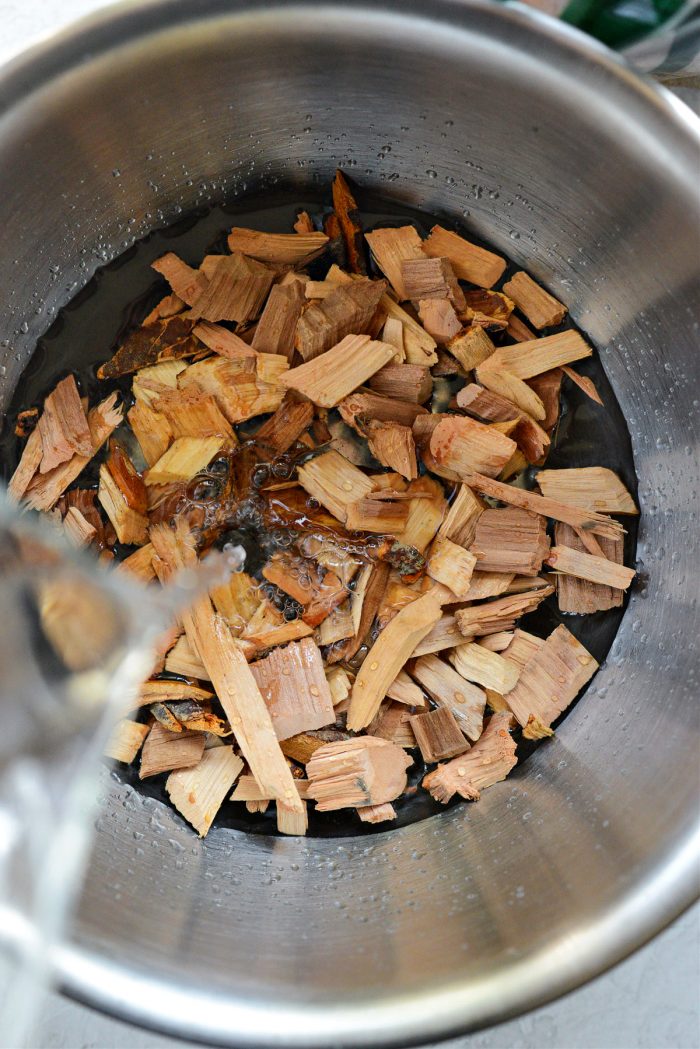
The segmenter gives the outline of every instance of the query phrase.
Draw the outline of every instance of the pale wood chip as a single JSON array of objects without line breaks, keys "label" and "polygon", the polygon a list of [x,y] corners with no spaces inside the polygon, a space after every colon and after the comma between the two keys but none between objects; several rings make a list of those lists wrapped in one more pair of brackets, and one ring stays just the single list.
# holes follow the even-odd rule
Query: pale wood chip
[{"label": "pale wood chip", "polygon": [[407,783],[406,769],[413,763],[401,747],[377,737],[364,736],[325,744],[316,750],[306,766],[309,798],[316,799],[318,811],[332,811],[340,808],[374,806],[392,801],[402,793]]},{"label": "pale wood chip", "polygon": [[517,379],[525,380],[574,361],[590,357],[593,351],[578,332],[571,330],[511,346],[499,348],[489,359],[489,366],[504,370]]},{"label": "pale wood chip", "polygon": [[[621,606],[624,598],[624,592],[609,585],[601,585],[569,575],[560,574],[556,578],[558,604],[561,611],[579,614],[588,614]],[[564,545],[583,553],[586,548],[583,541],[571,527],[558,522],[555,527],[555,542],[559,545]],[[600,536],[600,545],[603,555],[610,561],[620,566],[623,562],[624,543],[622,539],[612,540]]]},{"label": "pale wood chip", "polygon": [[291,361],[294,350],[294,343],[297,324],[305,301],[304,287],[299,281],[284,286],[278,285],[273,286],[262,313],[253,338],[252,347],[256,351],[282,355]]},{"label": "pale wood chip", "polygon": [[180,437],[175,439],[168,449],[154,465],[148,469],[144,475],[144,481],[147,486],[189,481],[197,474],[201,472],[221,450],[224,444],[224,438],[217,436],[208,437]]},{"label": "pale wood chip", "polygon": [[456,495],[450,504],[443,521],[438,532],[438,536],[452,541],[464,547],[469,547],[473,541],[478,521],[485,508],[483,501],[465,484],[460,484]]},{"label": "pale wood chip", "polygon": [[362,807],[357,809],[357,814],[362,821],[368,823],[378,823],[396,819],[396,811],[390,803],[386,803],[379,805]]},{"label": "pale wood chip", "polygon": [[321,253],[325,248],[329,239],[324,233],[316,232],[286,234],[270,233],[234,226],[228,237],[228,247],[233,252],[238,252],[262,262],[303,266]]},{"label": "pale wood chip", "polygon": [[70,375],[58,383],[50,395],[45,399],[43,410],[36,427],[41,437],[42,447],[42,456],[39,468],[40,474],[45,474],[69,460],[74,456],[92,457],[92,441],[87,419],[81,401],[74,376]]},{"label": "pale wood chip", "polygon": [[458,673],[467,680],[502,694],[506,693],[515,686],[519,676],[519,669],[501,654],[495,653],[474,642],[458,645],[458,646],[449,652],[449,658]]},{"label": "pale wood chip", "polygon": [[329,408],[338,404],[390,361],[394,355],[393,346],[372,340],[368,336],[347,334],[337,345],[311,360],[287,372],[281,378],[282,385],[296,390],[318,405]]},{"label": "pale wood chip", "polygon": [[503,290],[515,303],[533,325],[539,329],[560,324],[564,319],[567,313],[567,307],[537,284],[525,271],[519,271],[507,282],[503,286]]},{"label": "pale wood chip", "polygon": [[481,385],[492,391],[513,402],[523,411],[536,420],[542,423],[543,428],[547,428],[545,424],[546,412],[543,402],[535,391],[526,383],[508,371],[500,364],[494,360],[495,353],[482,364],[476,368],[476,378]]},{"label": "pale wood chip", "polygon": [[449,665],[434,654],[426,654],[415,660],[410,670],[411,674],[428,693],[437,705],[450,710],[462,732],[472,741],[477,740],[482,732],[486,697],[483,690],[460,674],[457,669]]},{"label": "pale wood chip", "polygon": [[30,434],[26,442],[19,462],[8,484],[8,495],[12,501],[19,501],[25,493],[30,484],[38,472],[43,453],[42,438],[37,426]]},{"label": "pale wood chip", "polygon": [[517,448],[515,442],[492,426],[485,425],[467,417],[448,415],[440,420],[431,434],[429,448],[432,458],[437,465],[437,472],[443,470],[463,481],[467,481],[470,475],[475,472],[496,477]]},{"label": "pale wood chip", "polygon": [[191,267],[182,260],[173,252],[169,252],[151,263],[151,267],[164,277],[177,297],[189,306],[194,305],[206,285],[206,281],[198,270]]},{"label": "pale wood chip", "polygon": [[496,351],[496,346],[481,326],[474,326],[457,333],[444,344],[447,351],[458,361],[465,371],[470,371],[487,361]]},{"label": "pale wood chip", "polygon": [[116,725],[111,734],[104,751],[105,756],[119,762],[129,764],[134,761],[146,737],[149,733],[149,726],[126,719],[122,719]]},{"label": "pale wood chip", "polygon": [[477,559],[473,552],[469,551],[448,539],[437,537],[433,542],[428,557],[427,572],[430,577],[448,587],[457,601],[469,597],[470,586],[472,575]]},{"label": "pale wood chip", "polygon": [[205,745],[205,737],[203,733],[186,730],[171,731],[158,721],[151,728],[142,750],[139,777],[142,780],[167,771],[195,766],[200,762],[204,753]]},{"label": "pale wood chip", "polygon": [[502,276],[506,266],[505,259],[468,241],[459,235],[436,224],[422,246],[424,252],[431,257],[445,257],[449,260],[458,279],[464,280],[483,288],[491,288]]},{"label": "pale wood chip", "polygon": [[340,521],[345,522],[350,504],[369,495],[372,490],[371,480],[337,451],[331,450],[310,460],[298,469],[298,479],[305,491],[315,499]]},{"label": "pale wood chip", "polygon": [[439,345],[445,345],[455,338],[462,329],[462,324],[450,300],[446,298],[442,299],[436,298],[429,298],[417,301],[417,309],[421,323],[425,329]]},{"label": "pale wood chip", "polygon": [[414,227],[409,225],[396,228],[380,228],[364,235],[377,264],[387,278],[401,301],[413,297],[407,292],[404,282],[402,267],[404,260],[424,258],[421,239]]},{"label": "pale wood chip", "polygon": [[553,546],[545,562],[558,573],[574,576],[579,579],[620,590],[627,590],[636,575],[635,570],[616,563],[606,558],[579,551],[569,546]]},{"label": "pale wood chip", "polygon": [[541,470],[536,474],[536,481],[544,496],[572,506],[591,511],[629,515],[637,515],[639,511],[632,497],[622,481],[614,471],[603,467],[585,467],[581,468]]},{"label": "pale wood chip", "polygon": [[546,519],[541,516],[516,507],[502,509],[487,509],[481,514],[476,527],[474,539],[469,550],[475,555],[479,571],[528,575],[537,576],[549,552],[550,544],[546,529]]},{"label": "pale wood chip", "polygon": [[201,837],[206,836],[221,805],[243,767],[242,759],[234,754],[233,747],[223,746],[206,750],[198,764],[191,768],[180,769],[170,773],[166,783],[166,790],[172,803],[178,811],[197,831]]}]

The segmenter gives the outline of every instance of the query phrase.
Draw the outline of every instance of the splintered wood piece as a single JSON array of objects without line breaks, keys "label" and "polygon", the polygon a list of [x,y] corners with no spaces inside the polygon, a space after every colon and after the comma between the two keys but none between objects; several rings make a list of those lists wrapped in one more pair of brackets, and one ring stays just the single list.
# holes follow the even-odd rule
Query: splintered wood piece
[{"label": "splintered wood piece", "polygon": [[435,800],[445,804],[457,793],[466,800],[477,801],[480,796],[480,791],[504,779],[517,763],[515,742],[509,734],[510,713],[494,713],[480,738],[468,752],[437,768],[423,779],[422,784],[430,793]]},{"label": "splintered wood piece", "polygon": [[363,531],[378,534],[400,535],[404,532],[409,516],[409,503],[405,501],[392,502],[387,500],[374,498],[370,495],[347,505],[345,523],[349,531]]},{"label": "splintered wood piece", "polygon": [[600,513],[589,511],[520,489],[475,473],[468,481],[470,486],[483,494],[499,500],[509,505],[516,506],[570,525],[575,528],[582,528],[598,535],[613,539],[620,538],[624,531],[619,523]]},{"label": "splintered wood piece", "polygon": [[98,499],[116,532],[119,542],[129,545],[142,545],[146,543],[148,538],[148,519],[145,513],[138,512],[129,505],[123,491],[115,480],[107,464],[103,463],[100,467],[99,478]]},{"label": "splintered wood piece", "polygon": [[188,730],[172,731],[157,721],[152,727],[144,744],[140,763],[139,778],[142,780],[167,771],[194,766],[200,762],[205,748],[205,737],[203,733]]},{"label": "splintered wood piece", "polygon": [[437,363],[436,342],[413,317],[393,300],[388,294],[383,294],[379,306],[388,319],[399,321],[402,325],[403,331],[403,347],[406,363],[417,366],[430,367]]},{"label": "splintered wood piece", "polygon": [[515,685],[511,690],[503,690],[508,706],[523,729],[523,734],[526,738],[537,739],[551,734],[550,725],[569,705],[598,668],[598,663],[563,624],[555,629],[523,668]]},{"label": "splintered wood piece", "polygon": [[260,428],[255,435],[256,441],[269,447],[279,456],[288,451],[301,435],[310,425],[314,416],[313,406],[307,401],[295,398],[294,394],[287,394],[277,410]]},{"label": "splintered wood piece", "polygon": [[570,367],[562,366],[561,371],[592,400],[603,407],[603,401],[593,381],[588,377],[580,374]]},{"label": "splintered wood piece", "polygon": [[221,437],[213,436],[209,437],[177,437],[168,449],[154,465],[148,469],[144,475],[144,481],[147,486],[189,481],[206,467],[222,448],[225,440]]},{"label": "splintered wood piece", "polygon": [[194,321],[183,315],[176,315],[168,318],[160,319],[144,325],[131,332],[112,357],[98,368],[96,376],[100,379],[110,379],[129,374],[144,367],[168,360],[179,360],[196,355],[201,351],[202,345],[193,334]]},{"label": "splintered wood piece", "polygon": [[435,625],[419,644],[415,647],[413,655],[417,657],[453,648],[457,645],[462,644],[464,639],[458,626],[454,615],[443,614]]},{"label": "splintered wood piece", "polygon": [[168,390],[176,390],[178,385],[178,376],[188,367],[184,361],[167,360],[152,366],[142,368],[134,374],[132,382],[132,392],[137,404],[152,406],[159,395]]},{"label": "splintered wood piece", "polygon": [[41,437],[42,453],[39,469],[43,475],[69,460],[75,455],[90,457],[92,453],[91,435],[74,376],[70,375],[59,383],[45,401],[42,413],[37,424],[37,429]]},{"label": "splintered wood piece", "polygon": [[495,653],[474,642],[459,645],[448,653],[448,657],[458,674],[470,681],[502,694],[509,692],[516,684],[519,674],[519,668],[509,661],[502,654]]},{"label": "splintered wood piece", "polygon": [[437,537],[430,548],[427,565],[427,572],[430,577],[448,588],[457,600],[462,600],[469,597],[470,584],[473,570],[477,560],[474,554],[448,539]]},{"label": "splintered wood piece", "polygon": [[429,298],[418,301],[417,306],[419,317],[424,328],[438,344],[445,345],[455,338],[462,328],[461,322],[455,311],[454,307],[449,299]]},{"label": "splintered wood piece", "polygon": [[509,297],[501,292],[480,289],[478,290],[470,290],[464,293],[465,305],[464,315],[475,325],[481,325],[496,330],[502,330],[507,327],[515,304]]},{"label": "splintered wood piece", "polygon": [[361,647],[373,623],[387,587],[390,569],[386,561],[373,564],[367,564],[359,573],[355,589],[350,598],[355,636],[335,646],[328,655],[327,662],[331,664],[343,660],[350,660]]},{"label": "splintered wood piece", "polygon": [[544,418],[540,420],[542,426],[548,433],[552,431],[558,422],[560,409],[560,395],[563,372],[559,367],[535,376],[525,384],[537,395],[544,407]]},{"label": "splintered wood piece", "polygon": [[502,655],[521,669],[525,666],[546,641],[526,631],[521,628],[517,628],[514,633],[511,641],[507,648],[503,650]]},{"label": "splintered wood piece", "polygon": [[92,443],[92,453],[88,456],[76,454],[47,474],[34,476],[26,491],[26,504],[33,509],[47,511],[53,507],[67,487],[78,477],[84,468],[122,421],[122,408],[116,406],[117,394],[113,393],[88,412],[88,422]]},{"label": "splintered wood piece", "polygon": [[536,481],[544,496],[584,510],[636,516],[639,512],[631,495],[621,480],[614,471],[603,467],[584,467],[580,468],[541,470],[536,474]]},{"label": "splintered wood piece", "polygon": [[591,356],[593,351],[578,332],[571,330],[506,347],[499,348],[489,360],[491,366],[503,369],[516,378],[526,380],[552,369]]},{"label": "splintered wood piece", "polygon": [[[226,622],[215,613],[209,597],[201,597],[181,617],[190,645],[199,654],[243,754],[258,782],[273,798],[281,798],[301,812],[302,806],[294,787],[290,771],[279,746],[271,717],[238,641],[234,639]],[[183,521],[179,518],[174,529],[159,525],[151,528],[151,539],[165,579],[185,568],[193,568],[197,562],[194,539]]]},{"label": "splintered wood piece", "polygon": [[457,310],[463,310],[466,304],[464,294],[456,278],[449,260],[445,258],[428,258],[424,256],[403,260],[401,266],[402,279],[407,298],[413,300],[448,299]]},{"label": "splintered wood piece", "polygon": [[[192,677],[201,680],[210,680],[209,674],[197,653],[196,654],[186,636],[182,635],[177,640],[166,656],[163,668],[170,673],[178,674],[187,677]],[[151,560],[155,553],[152,548],[151,555]]]},{"label": "splintered wood piece", "polygon": [[473,541],[478,521],[485,508],[481,499],[466,484],[460,484],[456,496],[451,503],[438,532],[440,538],[448,539],[461,546],[468,548]]},{"label": "splintered wood piece", "polygon": [[495,353],[496,347],[482,327],[476,326],[466,329],[445,342],[445,348],[460,364],[467,372],[481,365]]},{"label": "splintered wood piece", "polygon": [[233,252],[237,252],[260,261],[278,264],[287,264],[297,267],[303,266],[322,252],[330,239],[323,233],[317,232],[285,234],[270,233],[244,228],[234,227],[228,237],[228,247]]},{"label": "splintered wood piece", "polygon": [[66,535],[73,545],[77,547],[83,547],[89,545],[95,538],[97,534],[97,529],[87,521],[82,512],[74,506],[70,506],[63,519],[63,524]]},{"label": "splintered wood piece", "polygon": [[579,551],[569,546],[553,546],[546,560],[547,564],[558,572],[617,590],[627,590],[636,574],[635,570],[602,557]]},{"label": "splintered wood piece", "polygon": [[208,281],[188,315],[193,321],[203,320],[211,322],[229,321],[244,325],[259,315],[274,279],[274,271],[259,262],[245,256],[238,251],[233,254],[213,257]]},{"label": "splintered wood piece", "polygon": [[149,733],[149,726],[135,722],[129,719],[122,719],[114,727],[104,750],[104,755],[112,760],[128,764],[132,763],[136,757],[146,737]]},{"label": "splintered wood piece", "polygon": [[458,610],[455,614],[460,630],[465,637],[483,636],[502,630],[509,630],[514,628],[517,619],[535,609],[550,594],[554,592],[554,587],[550,585],[524,593],[512,594],[487,602]]},{"label": "splintered wood piece", "polygon": [[313,233],[315,228],[312,220],[307,211],[300,211],[293,225],[295,231],[300,234]]},{"label": "splintered wood piece", "polygon": [[408,492],[412,497],[408,503],[409,509],[408,517],[402,535],[402,543],[408,547],[415,547],[422,555],[435,536],[444,518],[446,506],[442,486],[433,477],[421,476],[409,486]]},{"label": "splintered wood piece", "polygon": [[455,233],[437,225],[432,228],[430,235],[423,243],[422,248],[429,257],[444,257],[449,260],[457,278],[484,288],[491,288],[501,277],[506,267],[506,260],[495,254],[477,246]]},{"label": "splintered wood piece", "polygon": [[184,308],[186,304],[180,297],[173,293],[163,298],[159,302],[144,319],[142,323],[147,325],[160,319],[171,317],[181,312]]},{"label": "splintered wood piece", "polygon": [[366,390],[360,390],[350,395],[338,404],[338,409],[345,423],[363,434],[365,425],[373,420],[381,422],[394,422],[403,426],[411,427],[418,416],[428,414],[427,409],[417,404],[386,396]]},{"label": "splintered wood piece", "polygon": [[406,770],[413,762],[401,747],[383,739],[367,735],[361,737],[324,744],[316,750],[306,766],[309,798],[316,800],[318,811],[331,811],[346,807],[374,806],[393,801],[403,792],[407,783]]},{"label": "splintered wood piece", "polygon": [[170,425],[166,417],[141,400],[137,400],[127,414],[129,424],[140,447],[145,461],[148,467],[153,466],[166,451],[172,441],[173,435]]},{"label": "splintered wood piece", "polygon": [[370,724],[367,730],[367,735],[379,737],[406,749],[411,749],[417,746],[416,738],[410,723],[411,714],[400,703],[382,703],[377,715]]},{"label": "splintered wood piece", "polygon": [[154,552],[150,542],[138,548],[135,552],[118,564],[115,570],[118,572],[124,572],[134,576],[142,582],[147,583],[155,578],[155,574],[152,562]]},{"label": "splintered wood piece", "polygon": [[476,377],[479,383],[489,390],[500,395],[516,404],[521,410],[542,423],[543,427],[546,416],[545,408],[541,399],[529,385],[508,371],[502,366],[494,361],[495,353],[481,365],[476,368]]},{"label": "splintered wood piece", "polygon": [[463,481],[467,481],[471,473],[478,472],[490,477],[497,475],[516,450],[515,442],[492,427],[469,418],[455,415],[443,417],[431,435],[429,447],[431,455],[438,467],[446,469]]},{"label": "splintered wood piece", "polygon": [[249,575],[242,571],[232,573],[227,582],[213,589],[210,594],[211,599],[217,612],[225,618],[234,635],[238,636],[252,619],[261,603],[258,591],[258,586]]},{"label": "splintered wood piece", "polygon": [[432,396],[433,386],[433,379],[428,368],[412,364],[388,364],[369,379],[369,386],[377,393],[387,397],[418,404],[422,404]]},{"label": "splintered wood piece", "polygon": [[325,674],[331,694],[332,702],[334,708],[341,704],[350,695],[352,680],[345,668],[338,666],[326,667]]},{"label": "splintered wood piece", "polygon": [[167,421],[173,438],[188,437],[202,438],[216,436],[224,438],[225,446],[229,449],[238,443],[231,425],[221,411],[213,395],[199,391],[195,388],[174,390],[162,393],[155,401],[153,406]]},{"label": "splintered wood piece", "polygon": [[486,696],[482,689],[465,678],[455,669],[433,654],[428,654],[416,659],[411,670],[411,674],[429,694],[438,707],[449,710],[454,717],[461,731],[472,741],[477,740],[482,732]]},{"label": "splintered wood piece", "polygon": [[333,207],[339,223],[343,238],[348,266],[352,273],[364,275],[368,272],[365,257],[361,220],[357,204],[343,173],[338,169],[332,185]]},{"label": "splintered wood piece", "polygon": [[522,410],[510,400],[475,383],[470,383],[457,392],[456,401],[459,408],[483,420],[491,422],[514,420],[521,418]]},{"label": "splintered wood piece", "polygon": [[[587,614],[597,611],[609,610],[622,604],[624,595],[622,590],[586,581],[571,575],[561,575],[556,578],[558,604],[561,611],[579,614]],[[580,552],[585,552],[585,545],[570,526],[558,522],[555,528],[555,541],[558,546],[564,545]],[[601,537],[600,544],[604,555],[611,563],[622,565],[624,544],[622,540],[612,540]]]},{"label": "splintered wood piece", "polygon": [[363,334],[368,330],[385,290],[385,283],[362,278],[347,285],[340,285],[324,299],[312,303],[301,315],[296,327],[295,346],[305,362],[309,361],[333,347],[348,334]]},{"label": "splintered wood piece", "polygon": [[437,623],[441,615],[440,605],[430,594],[426,594],[402,609],[381,632],[365,658],[354,683],[347,720],[348,730],[359,731],[372,721],[388,689],[416,647]]},{"label": "splintered wood piece", "polygon": [[293,621],[284,623],[278,626],[264,629],[259,632],[246,632],[241,641],[246,658],[259,654],[270,648],[308,637],[313,633],[313,627],[302,620],[298,619]]},{"label": "splintered wood piece", "polygon": [[381,337],[382,341],[393,346],[396,352],[392,362],[396,363],[403,363],[406,359],[406,355],[404,345],[404,326],[401,320],[395,317],[387,317],[383,327]]},{"label": "splintered wood piece", "polygon": [[189,306],[193,306],[206,285],[206,279],[202,278],[200,271],[191,267],[171,251],[151,263],[151,268],[162,275],[169,284],[176,296]]},{"label": "splintered wood piece", "polygon": [[549,552],[550,546],[544,517],[516,507],[502,509],[488,509],[483,512],[477,523],[474,540],[470,548],[476,559],[480,571],[518,574],[536,576],[541,569],[543,561]]},{"label": "splintered wood piece", "polygon": [[507,282],[503,286],[503,291],[513,300],[515,304],[534,326],[539,329],[560,324],[564,319],[568,311],[565,306],[541,287],[525,271],[519,271]]},{"label": "splintered wood piece", "polygon": [[509,319],[506,331],[509,336],[516,342],[524,342],[532,340],[537,337],[535,332],[521,319],[513,314]]},{"label": "splintered wood piece", "polygon": [[18,501],[22,498],[39,469],[43,453],[41,434],[37,426],[30,434],[25,445],[19,462],[8,484],[8,494],[11,500]]},{"label": "splintered wood piece", "polygon": [[346,335],[337,345],[311,360],[285,373],[281,378],[282,385],[296,390],[320,406],[330,408],[338,404],[390,361],[394,355],[394,348],[387,344],[371,340],[368,335]]},{"label": "splintered wood piece", "polygon": [[389,687],[386,694],[388,698],[400,703],[420,710],[428,706],[427,700],[418,685],[413,682],[406,671],[402,670],[398,674],[396,678]]},{"label": "splintered wood piece", "polygon": [[384,466],[396,471],[409,481],[418,477],[415,445],[412,432],[409,426],[404,426],[394,422],[381,422],[373,419],[367,427],[367,437],[370,450],[376,459]]},{"label": "splintered wood piece", "polygon": [[380,805],[362,807],[357,809],[357,813],[361,821],[374,824],[396,819],[396,811],[390,803],[385,803]]},{"label": "splintered wood piece", "polygon": [[256,351],[282,355],[291,360],[294,350],[294,342],[297,324],[305,301],[304,287],[299,281],[284,286],[276,285],[272,287],[255,332],[251,346]]},{"label": "splintered wood piece", "polygon": [[428,712],[411,716],[409,720],[424,761],[430,763],[453,757],[468,750],[469,745],[450,708],[445,706]]},{"label": "splintered wood piece", "polygon": [[234,333],[222,326],[206,321],[198,321],[193,330],[193,334],[206,346],[214,352],[227,359],[232,360],[247,358],[255,359],[255,350]]},{"label": "splintered wood piece", "polygon": [[[510,590],[515,577],[513,573],[490,572],[475,570],[472,575],[469,594],[469,601],[477,601],[499,596]],[[534,580],[527,581],[534,585]]]},{"label": "splintered wood piece", "polygon": [[502,631],[480,638],[478,643],[492,652],[502,653],[508,648],[514,637],[514,631]]},{"label": "splintered wood piece", "polygon": [[222,746],[206,750],[198,764],[191,768],[184,768],[171,772],[165,784],[166,791],[171,801],[180,814],[195,828],[201,837],[206,836],[221,805],[243,768],[244,762],[234,752],[232,746]]},{"label": "splintered wood piece", "polygon": [[302,733],[280,742],[280,746],[283,753],[286,757],[304,765],[309,761],[316,750],[323,746],[325,741],[317,736],[307,733]]},{"label": "splintered wood piece", "polygon": [[387,278],[400,301],[413,297],[407,291],[403,280],[402,265],[406,259],[419,259],[424,257],[421,238],[413,226],[408,225],[402,227],[377,229],[364,235],[375,261]]},{"label": "splintered wood piece", "polygon": [[163,679],[150,680],[141,685],[136,703],[138,707],[155,703],[166,703],[171,701],[175,702],[188,699],[196,701],[207,702],[213,698],[213,693],[209,690],[204,689],[186,682]]},{"label": "splintered wood piece", "polygon": [[280,406],[286,390],[279,382],[280,375],[288,368],[288,363],[282,355],[256,354],[254,358],[225,359],[221,357],[211,357],[190,366],[180,379],[180,386],[185,387],[192,386],[214,396],[221,411],[229,422],[238,423],[264,413],[275,411]]},{"label": "splintered wood piece", "polygon": [[348,505],[370,495],[373,486],[371,480],[337,451],[331,450],[310,460],[298,469],[298,479],[304,490],[343,523],[347,520]]},{"label": "splintered wood piece", "polygon": [[335,720],[331,692],[324,673],[323,660],[319,648],[309,637],[299,642],[294,642],[282,649],[277,648],[264,658],[251,664],[250,669],[269,710],[277,739],[286,739],[299,733],[333,724]]}]

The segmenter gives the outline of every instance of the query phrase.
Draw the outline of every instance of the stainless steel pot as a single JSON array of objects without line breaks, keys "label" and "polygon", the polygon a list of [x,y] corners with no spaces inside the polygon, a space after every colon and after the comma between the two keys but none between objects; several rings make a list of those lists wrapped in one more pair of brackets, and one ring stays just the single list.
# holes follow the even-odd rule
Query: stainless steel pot
[{"label": "stainless steel pot", "polygon": [[0,77],[0,338],[5,402],[52,315],[99,266],[149,230],[202,203],[279,183],[327,182],[338,163],[402,202],[469,215],[473,228],[548,284],[595,341],[631,428],[643,510],[638,585],[609,660],[553,740],[480,801],[396,832],[345,840],[273,840],[216,830],[201,844],[172,812],[105,777],[104,807],[72,940],[55,960],[68,993],[138,1023],[211,1042],[309,1046],[416,1042],[505,1018],[576,986],[640,945],[689,904],[697,889],[697,698],[694,680],[697,615],[698,126],[689,113],[594,42],[525,10],[472,2],[385,0],[357,4],[162,0],[113,8],[14,62]]}]

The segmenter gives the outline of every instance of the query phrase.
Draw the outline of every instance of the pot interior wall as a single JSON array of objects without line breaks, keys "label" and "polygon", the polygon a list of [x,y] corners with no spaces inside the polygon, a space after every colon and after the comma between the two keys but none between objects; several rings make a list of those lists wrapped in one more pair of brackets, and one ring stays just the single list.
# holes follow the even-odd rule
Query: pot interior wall
[{"label": "pot interior wall", "polygon": [[691,893],[692,872],[685,857],[696,813],[693,777],[687,774],[697,737],[691,684],[697,625],[695,598],[697,459],[692,298],[698,295],[692,132],[670,106],[591,45],[562,29],[539,28],[537,18],[476,4],[434,4],[423,17],[410,4],[286,6],[254,10],[213,1],[196,6],[164,2],[117,16],[11,70],[0,87],[0,284],[6,301],[0,317],[0,406],[6,402],[40,334],[95,270],[151,229],[205,203],[274,187],[326,183],[338,165],[401,203],[453,215],[547,283],[595,342],[631,429],[643,508],[638,585],[610,657],[558,734],[505,783],[486,792],[481,802],[372,839],[282,841],[217,829],[201,844],[171,811],[104,774],[105,804],[72,944],[58,961],[73,993],[146,1022],[213,1040],[294,1043],[422,1038],[457,1026],[487,1022],[571,986],[628,950],[681,908]]}]

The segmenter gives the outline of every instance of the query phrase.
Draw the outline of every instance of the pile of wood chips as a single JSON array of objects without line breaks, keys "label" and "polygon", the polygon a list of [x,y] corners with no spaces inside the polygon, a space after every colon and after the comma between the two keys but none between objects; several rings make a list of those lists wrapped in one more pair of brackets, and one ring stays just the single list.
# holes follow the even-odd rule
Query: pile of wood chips
[{"label": "pile of wood chips", "polygon": [[[621,479],[605,468],[538,470],[534,492],[517,485],[525,469],[545,463],[564,375],[601,404],[595,386],[569,366],[593,352],[578,332],[534,333],[562,323],[567,309],[522,271],[501,286],[506,260],[437,225],[424,241],[411,225],[364,232],[348,184],[339,172],[323,233],[301,212],[293,233],[275,234],[234,227],[228,239],[230,254],[206,256],[195,269],[170,252],[152,264],[171,290],[98,372],[105,381],[133,375],[131,404],[124,420],[116,392],[89,408],[72,375],[59,382],[42,407],[21,413],[17,431],[28,437],[9,490],[17,501],[50,515],[69,537],[149,584],[194,564],[233,527],[259,528],[267,558],[256,579],[242,571],[193,606],[168,634],[137,700],[139,720],[124,719],[115,731],[107,753],[118,762],[140,761],[140,778],[166,773],[171,803],[204,836],[226,797],[259,812],[275,801],[278,829],[286,834],[304,834],[309,800],[321,811],[352,807],[365,822],[392,820],[416,750],[435,767],[421,782],[436,800],[477,799],[481,790],[505,778],[516,762],[513,728],[529,739],[543,738],[598,668],[596,661],[563,624],[541,639],[517,624],[556,589],[561,611],[585,614],[619,606],[635,572],[623,565],[623,527],[611,516],[638,513]],[[436,379],[462,380],[442,411],[429,410]],[[97,489],[79,486],[82,470],[105,448]],[[340,253],[346,265],[330,264],[323,280],[310,280],[304,267]]]}]

